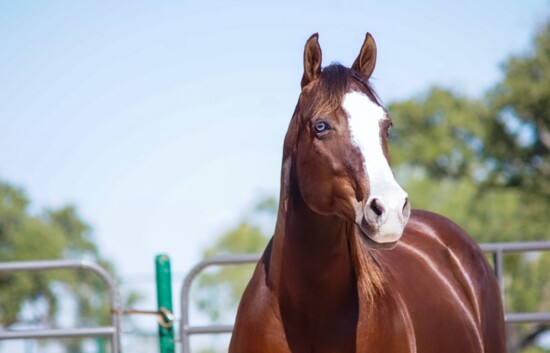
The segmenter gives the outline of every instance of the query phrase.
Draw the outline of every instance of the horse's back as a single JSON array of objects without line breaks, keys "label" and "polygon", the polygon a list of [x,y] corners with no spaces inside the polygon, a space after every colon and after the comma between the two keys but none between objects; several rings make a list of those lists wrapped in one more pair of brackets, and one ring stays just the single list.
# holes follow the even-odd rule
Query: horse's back
[{"label": "horse's back", "polygon": [[493,272],[479,246],[457,225],[443,216],[424,211],[414,210],[402,238],[395,249],[378,253],[377,258],[387,271],[388,291],[397,295],[414,330],[415,342],[418,352],[473,352],[498,353],[505,352],[503,315],[501,307],[500,291]]}]

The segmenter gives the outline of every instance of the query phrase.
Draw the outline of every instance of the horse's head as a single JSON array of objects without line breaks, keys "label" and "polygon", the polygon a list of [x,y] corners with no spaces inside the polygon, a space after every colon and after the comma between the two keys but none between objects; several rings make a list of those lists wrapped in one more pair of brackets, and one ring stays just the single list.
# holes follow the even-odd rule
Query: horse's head
[{"label": "horse's head", "polygon": [[391,118],[376,96],[368,81],[375,67],[376,55],[376,46],[372,36],[368,33],[358,56],[351,69],[335,64],[321,70],[321,51],[316,33],[306,43],[304,55],[304,74],[301,82],[302,91],[285,140],[284,158],[292,157],[295,177],[300,194],[309,208],[322,215],[334,215],[355,223],[363,237],[374,248],[388,248],[393,246],[401,236],[410,214],[410,206],[406,193],[396,181],[390,168],[387,142],[389,130],[392,124]]}]

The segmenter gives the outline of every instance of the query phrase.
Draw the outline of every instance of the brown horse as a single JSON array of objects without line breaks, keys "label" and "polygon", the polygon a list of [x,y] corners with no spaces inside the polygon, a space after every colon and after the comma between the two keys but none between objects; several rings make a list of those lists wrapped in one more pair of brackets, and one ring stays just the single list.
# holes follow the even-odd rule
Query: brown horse
[{"label": "brown horse", "polygon": [[351,70],[336,63],[321,70],[321,51],[316,33],[306,42],[301,94],[284,141],[280,202],[275,232],[241,300],[229,351],[233,353],[375,352],[466,353],[478,352],[493,353],[505,351],[503,311],[497,283],[492,271],[479,247],[463,230],[446,218],[426,211],[411,210],[407,195],[395,180],[389,166],[387,139],[391,119],[367,81],[375,68],[376,45],[369,33]]}]

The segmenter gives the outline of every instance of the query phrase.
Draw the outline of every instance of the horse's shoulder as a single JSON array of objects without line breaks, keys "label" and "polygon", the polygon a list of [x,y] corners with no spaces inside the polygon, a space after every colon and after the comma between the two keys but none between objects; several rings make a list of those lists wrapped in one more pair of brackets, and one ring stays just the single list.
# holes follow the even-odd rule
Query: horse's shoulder
[{"label": "horse's shoulder", "polygon": [[281,322],[277,298],[268,283],[268,278],[272,241],[270,241],[262,257],[258,263],[252,277],[247,286],[241,299],[235,323],[235,327],[233,332],[230,352],[261,352],[270,353],[274,347],[285,347],[286,343],[284,333]]},{"label": "horse's shoulder", "polygon": [[268,276],[270,257],[271,241],[257,264],[253,274],[243,294],[243,299],[241,303],[245,302],[247,310],[250,310],[254,312],[262,312],[272,307],[272,303],[271,302],[276,300],[274,295],[268,284]]},{"label": "horse's shoulder", "polygon": [[456,255],[463,254],[474,254],[478,255],[482,254],[481,250],[478,245],[464,229],[448,218],[439,214],[423,210],[413,210],[404,232],[403,240],[413,246],[420,246],[428,243],[433,250],[437,249],[452,252]]},{"label": "horse's shoulder", "polygon": [[487,284],[491,282],[490,291],[494,291],[496,283],[493,272],[483,252],[479,246],[464,229],[451,220],[441,215],[427,211],[414,210],[405,229],[405,233],[402,239],[404,247],[417,254],[417,258],[422,257],[442,270],[446,268],[453,273],[454,277],[471,296],[475,292],[480,292],[488,290]]},{"label": "horse's shoulder", "polygon": [[[428,211],[414,210],[405,229],[404,234],[395,249],[386,252],[382,262],[387,268],[389,284],[397,288],[405,303],[411,308],[416,308],[409,312],[415,325],[425,326],[430,324],[422,320],[419,312],[423,310],[426,315],[435,317],[441,312],[448,312],[445,306],[451,305],[456,312],[461,312],[453,322],[457,324],[457,329],[471,327],[466,331],[471,333],[485,329],[484,317],[499,314],[499,291],[494,274],[478,244],[457,224],[445,217]],[[455,301],[440,301],[445,297],[453,297]]]}]

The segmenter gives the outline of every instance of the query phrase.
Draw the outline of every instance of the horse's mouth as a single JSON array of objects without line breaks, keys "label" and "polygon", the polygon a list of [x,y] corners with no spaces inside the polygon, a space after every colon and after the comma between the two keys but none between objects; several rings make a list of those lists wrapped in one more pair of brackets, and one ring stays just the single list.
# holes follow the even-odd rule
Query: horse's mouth
[{"label": "horse's mouth", "polygon": [[377,250],[389,250],[393,249],[397,245],[398,241],[388,242],[382,243],[376,242],[369,237],[361,228],[361,227],[357,226],[358,229],[362,239],[368,246],[370,249]]},{"label": "horse's mouth", "polygon": [[400,237],[396,237],[396,240],[390,240],[384,239],[384,241],[377,241],[372,238],[369,234],[375,233],[379,230],[376,230],[371,227],[363,220],[361,224],[357,224],[356,226],[360,235],[363,240],[368,246],[370,248],[374,250],[390,250],[394,248],[397,244]]}]

